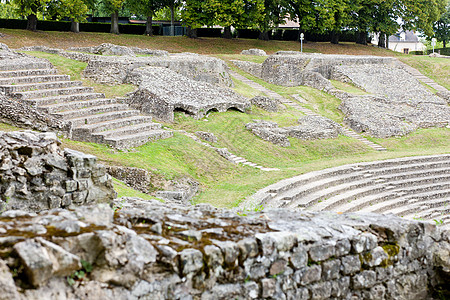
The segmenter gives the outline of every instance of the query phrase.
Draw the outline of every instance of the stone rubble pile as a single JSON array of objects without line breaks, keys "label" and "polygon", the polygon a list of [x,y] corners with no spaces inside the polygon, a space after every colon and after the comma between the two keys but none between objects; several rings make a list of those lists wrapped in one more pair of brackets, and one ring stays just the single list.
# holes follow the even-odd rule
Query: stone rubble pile
[{"label": "stone rubble pile", "polygon": [[420,128],[437,127],[445,127],[450,125],[450,108],[446,100],[432,93],[416,79],[402,69],[389,66],[380,66],[362,65],[357,68],[352,68],[348,66],[337,66],[331,77],[346,82],[350,82],[374,95],[364,96],[336,95],[344,101],[339,106],[346,116],[344,121],[354,130],[367,133],[375,137],[384,138],[405,135]]},{"label": "stone rubble pile", "polygon": [[263,56],[267,56],[267,54],[264,50],[260,49],[250,49],[246,50],[242,50],[241,52],[241,55],[246,55]]},{"label": "stone rubble pile", "polygon": [[[166,68],[181,74],[191,79],[229,87],[234,85],[228,73],[228,67],[224,61],[220,59],[191,53],[186,53],[170,54],[165,50],[143,49],[136,47],[127,47],[106,43],[93,47],[74,47],[70,48],[66,51],[61,49],[49,48],[45,46],[40,46],[24,47],[19,50],[26,51],[42,51],[89,63],[87,67],[84,71],[84,76],[102,84],[114,85],[127,83],[127,77],[134,69],[145,66],[152,66]],[[148,56],[136,56],[138,55],[150,55]]]},{"label": "stone rubble pile", "polygon": [[54,133],[37,133],[29,131],[19,132],[0,132],[0,211],[15,209],[30,211],[40,211],[53,208],[68,207],[90,203],[103,202],[108,202],[115,198],[117,194],[113,190],[111,178],[106,172],[103,165],[97,164],[96,157],[68,149],[60,149],[60,142]]},{"label": "stone rubble pile", "polygon": [[444,275],[449,266],[450,236],[448,232],[441,232],[435,225],[374,214],[298,213],[281,209],[240,213],[217,209],[207,205],[184,207],[131,198],[115,200],[113,209],[104,205],[80,207],[69,210],[56,209],[37,214],[11,210],[0,215],[0,247],[2,255],[0,261],[0,295],[9,299],[203,299],[426,299],[432,296],[433,288],[445,287]]},{"label": "stone rubble pile", "polygon": [[304,116],[297,121],[300,125],[288,127],[278,127],[278,124],[274,122],[257,120],[253,123],[246,124],[246,128],[259,137],[274,144],[289,148],[290,144],[288,137],[292,137],[304,140],[324,139],[337,138],[340,133],[342,128],[340,125],[333,121],[321,116]]},{"label": "stone rubble pile", "polygon": [[277,101],[264,96],[257,96],[250,99],[250,103],[269,112],[276,112],[279,110],[279,106]]},{"label": "stone rubble pile", "polygon": [[179,110],[187,113],[195,118],[202,118],[210,111],[215,111],[224,112],[231,108],[244,112],[250,108],[250,103],[243,97],[228,88],[216,86],[207,82],[195,81],[168,69],[159,67],[146,67],[133,70],[128,77],[128,81],[139,86],[138,90],[131,94],[127,102],[133,107],[160,120],[171,122],[174,117],[174,111]]},{"label": "stone rubble pile", "polygon": [[131,56],[98,56],[89,60],[88,65],[83,73],[85,77],[89,78],[99,83],[113,85],[120,84],[128,82],[128,77],[136,68],[149,66],[165,68],[196,81],[230,87],[234,85],[228,73],[228,67],[225,62],[219,59],[190,53],[181,53],[168,56],[129,57]]},{"label": "stone rubble pile", "polygon": [[262,64],[253,62],[246,61],[232,60],[230,61],[240,69],[256,77],[261,78],[262,66]]}]

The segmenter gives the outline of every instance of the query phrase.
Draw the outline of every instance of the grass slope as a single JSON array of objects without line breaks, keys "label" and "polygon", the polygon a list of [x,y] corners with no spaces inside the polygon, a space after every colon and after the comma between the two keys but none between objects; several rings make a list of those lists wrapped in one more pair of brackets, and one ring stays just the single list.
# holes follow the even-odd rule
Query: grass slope
[{"label": "grass slope", "polygon": [[[446,128],[423,129],[404,137],[372,140],[388,148],[387,152],[377,152],[353,139],[342,136],[334,140],[303,141],[291,139],[291,147],[283,148],[262,140],[245,129],[245,124],[256,119],[268,120],[278,122],[280,126],[293,126],[303,114],[288,107],[278,113],[269,113],[254,107],[248,115],[234,111],[223,113],[212,113],[200,120],[195,120],[180,113],[176,114],[174,123],[164,125],[175,130],[185,130],[189,132],[208,131],[214,133],[218,138],[218,142],[213,145],[220,148],[227,148],[233,153],[266,167],[280,168],[280,171],[266,172],[246,166],[233,164],[220,156],[214,151],[177,132],[173,138],[146,144],[131,151],[118,151],[102,145],[63,140],[63,146],[96,155],[102,163],[143,168],[167,179],[189,176],[200,182],[200,194],[194,199],[195,203],[205,202],[222,207],[232,207],[259,189],[285,178],[311,171],[356,162],[377,160],[408,156],[446,153],[450,152],[450,130]],[[269,52],[278,50],[282,45],[284,50],[293,50],[299,44],[287,42],[266,42],[250,40],[240,40],[226,41],[219,39],[190,40],[185,38],[129,36],[117,36],[105,34],[37,33],[0,29],[9,35],[1,41],[17,47],[18,43],[37,44],[50,37],[48,46],[63,48],[73,45],[95,45],[105,42],[132,45],[149,48],[165,48],[171,51],[189,51],[201,53],[225,53],[218,56],[226,60],[239,59],[260,62],[264,58],[239,55],[240,50],[257,47],[262,48]],[[301,104],[340,123],[344,117],[338,108],[340,103],[339,99],[309,87],[283,87],[269,84],[242,71],[236,71],[285,97],[289,97],[293,94],[300,94],[306,101]],[[81,79],[88,85],[94,85],[100,91],[106,92],[110,96],[121,96],[133,86],[111,87],[96,85],[80,76],[85,64],[48,54],[33,53],[33,55],[49,59],[61,73],[72,75],[74,79]],[[370,47],[343,44],[334,48],[329,45],[308,43],[309,51],[320,49],[336,53],[350,49],[358,54],[373,54],[375,50],[383,54],[392,54],[392,52]],[[236,91],[248,97],[260,94],[238,80],[234,79]],[[123,183],[116,181],[114,183],[120,195],[151,197],[131,190]],[[356,94],[365,93],[354,86],[333,82],[337,88]],[[431,69],[437,61],[425,59],[421,62]],[[18,129],[1,123],[0,130],[6,131]],[[443,65],[442,72],[448,76],[448,69]],[[59,43],[66,43],[63,47]]]}]

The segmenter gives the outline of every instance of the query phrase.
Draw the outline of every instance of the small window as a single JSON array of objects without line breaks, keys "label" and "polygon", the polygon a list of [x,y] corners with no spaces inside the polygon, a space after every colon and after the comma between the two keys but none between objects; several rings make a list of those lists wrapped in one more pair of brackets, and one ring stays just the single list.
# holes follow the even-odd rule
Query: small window
[{"label": "small window", "polygon": [[409,48],[404,48],[403,51],[404,54],[409,54]]}]

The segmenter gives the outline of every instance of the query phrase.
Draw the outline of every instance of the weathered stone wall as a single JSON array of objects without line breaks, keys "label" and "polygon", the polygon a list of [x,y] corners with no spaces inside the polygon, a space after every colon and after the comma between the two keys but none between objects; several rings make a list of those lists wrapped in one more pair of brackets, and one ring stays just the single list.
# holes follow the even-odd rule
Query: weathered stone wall
[{"label": "weathered stone wall", "polygon": [[246,61],[232,60],[232,63],[238,67],[240,69],[254,76],[259,78],[261,77],[262,69],[262,64]]},{"label": "weathered stone wall", "polygon": [[374,64],[389,65],[395,62],[394,58],[366,56],[333,55],[298,53],[300,52],[285,52],[281,51],[268,57],[262,65],[262,69],[261,76],[264,80],[274,84],[285,86],[295,86],[302,85],[304,81],[303,75],[309,71],[317,72],[323,75],[324,77],[329,78],[334,66],[345,65],[349,65]]},{"label": "weathered stone wall", "polygon": [[66,122],[34,108],[17,100],[12,100],[0,94],[0,122],[6,123],[17,127],[42,131],[53,131],[70,139],[72,131],[72,127],[71,123]]},{"label": "weathered stone wall", "polygon": [[67,207],[89,203],[102,202],[108,202],[115,198],[116,194],[112,186],[111,178],[105,171],[104,166],[96,163],[96,157],[68,149],[63,150],[59,147],[60,143],[54,133],[37,133],[29,131],[19,132],[0,132],[0,211],[15,209],[30,211],[38,211],[55,208]]},{"label": "weathered stone wall", "polygon": [[169,56],[149,57],[130,57],[98,56],[88,62],[88,65],[84,71],[84,75],[88,78],[100,83],[113,85],[125,83],[128,76],[134,69],[145,66],[150,66],[167,68],[193,80],[226,86],[232,86],[233,84],[228,72],[228,68],[224,61],[216,58],[185,53],[183,54],[173,54]]},{"label": "weathered stone wall", "polygon": [[146,67],[135,69],[128,75],[128,81],[139,86],[138,90],[131,94],[127,102],[133,107],[160,120],[172,122],[174,117],[174,112],[176,109],[181,110],[189,114],[195,118],[201,118],[207,114],[210,110],[224,112],[231,108],[237,109],[243,112],[250,108],[250,104],[246,99],[229,88],[217,86],[206,82],[198,82],[177,73],[167,68],[155,67]]},{"label": "weathered stone wall", "polygon": [[428,299],[439,284],[444,284],[442,275],[448,274],[450,243],[450,232],[441,232],[435,225],[402,219],[394,216],[295,212],[280,209],[261,212],[241,212],[247,216],[239,216],[236,212],[221,210],[205,205],[190,207],[170,206],[156,202],[129,198],[116,200],[114,209],[104,206],[78,207],[73,211],[55,210],[36,215],[13,211],[0,214],[0,295],[7,295],[8,299],[102,299],[341,299]]}]

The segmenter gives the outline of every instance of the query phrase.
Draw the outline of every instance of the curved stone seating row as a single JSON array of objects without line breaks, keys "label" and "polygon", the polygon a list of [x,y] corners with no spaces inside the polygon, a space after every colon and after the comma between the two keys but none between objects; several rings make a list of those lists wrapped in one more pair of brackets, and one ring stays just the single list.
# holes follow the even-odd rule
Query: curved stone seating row
[{"label": "curved stone seating row", "polygon": [[443,220],[443,223],[450,222],[448,215],[450,211],[450,154],[404,158],[381,161],[353,164],[312,172],[284,180],[263,189],[258,192],[251,198],[252,204],[261,205],[268,207],[286,207],[297,210],[348,212],[354,212],[358,211],[380,213],[391,213],[409,218],[414,218]]}]

